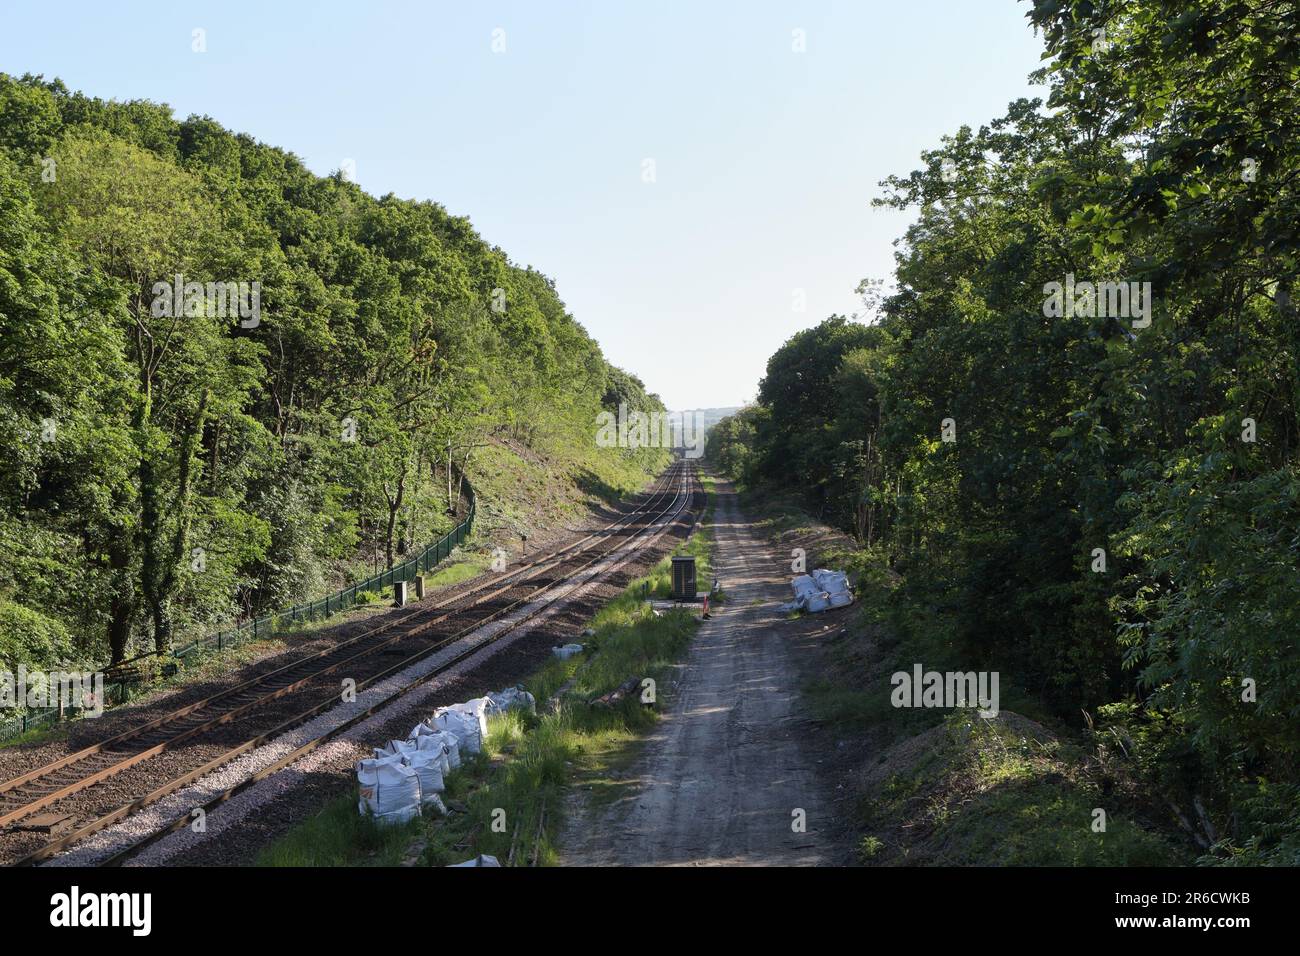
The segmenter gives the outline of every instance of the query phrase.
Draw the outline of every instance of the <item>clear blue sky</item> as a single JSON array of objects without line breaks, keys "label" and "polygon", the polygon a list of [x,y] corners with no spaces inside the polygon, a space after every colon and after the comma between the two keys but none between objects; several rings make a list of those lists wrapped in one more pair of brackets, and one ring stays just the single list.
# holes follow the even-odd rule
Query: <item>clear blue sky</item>
[{"label": "clear blue sky", "polygon": [[[1038,94],[1025,77],[1039,65],[1040,43],[1024,21],[1024,0],[905,0],[817,2],[786,0],[553,0],[549,2],[327,3],[51,3],[5,0],[0,11],[0,71],[42,73],[93,96],[166,102],[180,118],[196,112],[296,154],[322,175],[354,159],[359,185],[373,193],[432,199],[471,219],[484,238],[555,278],[568,307],[615,363],[635,372],[674,408],[739,404],[754,396],[768,356],[790,335],[832,313],[856,311],[858,280],[892,275],[894,241],[906,229],[906,216],[868,206],[884,176],[913,170],[922,151],[965,122],[978,127],[1018,96]],[[207,53],[192,53],[192,29],[206,29]],[[806,31],[806,53],[791,50],[795,29]],[[806,312],[792,310],[795,289],[806,290]],[[645,159],[654,159],[656,183],[642,182]],[[496,29],[504,30],[505,52],[491,49]]]}]

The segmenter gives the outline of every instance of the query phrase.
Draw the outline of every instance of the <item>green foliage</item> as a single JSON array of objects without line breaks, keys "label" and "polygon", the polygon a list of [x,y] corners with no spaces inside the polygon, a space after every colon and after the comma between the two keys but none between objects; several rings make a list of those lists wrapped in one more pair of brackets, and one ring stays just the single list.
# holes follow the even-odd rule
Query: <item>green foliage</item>
[{"label": "green foliage", "polygon": [[759,428],[763,427],[768,414],[766,407],[756,405],[747,407],[721,420],[708,430],[705,447],[705,458],[713,468],[732,480],[746,482],[754,479],[755,450]]},{"label": "green foliage", "polygon": [[[239,619],[309,599],[398,561],[451,528],[466,508],[461,478],[500,448],[521,459],[555,460],[575,479],[591,474],[635,485],[667,459],[663,449],[597,449],[594,432],[612,390],[648,413],[663,406],[638,380],[612,367],[560,300],[550,278],[516,264],[436,203],[372,197],[339,176],[316,178],[293,155],[228,131],[205,116],[178,121],[160,104],[107,102],[70,92],[58,81],[0,75],[0,586],[0,601],[52,622],[30,653],[65,653],[99,661],[167,647]],[[255,319],[223,308],[207,283],[258,283],[261,310]],[[203,296],[176,316],[161,308],[177,275],[202,286]]]},{"label": "green foliage", "polygon": [[67,662],[72,654],[72,643],[66,629],[60,622],[8,600],[0,599],[0,667],[13,673],[21,665],[31,669],[43,669],[55,662]]},{"label": "green foliage", "polygon": [[[1294,301],[1300,197],[1295,129],[1300,70],[1300,11],[1295,4],[1209,0],[1192,10],[1174,0],[1036,0],[1029,17],[1046,37],[1048,102],[1021,100],[978,131],[964,127],[923,156],[924,168],[886,181],[879,204],[918,213],[900,248],[894,294],[866,302],[881,318],[871,327],[836,317],[794,336],[770,359],[758,409],[718,426],[714,459],[724,471],[800,488],[813,508],[876,549],[905,580],[894,596],[899,607],[932,608],[952,629],[951,654],[966,665],[994,668],[1068,721],[1114,702],[1134,702],[1126,723],[1150,787],[1178,806],[1201,798],[1220,835],[1212,859],[1278,860],[1293,852],[1299,831],[1300,647],[1292,638],[1300,611],[1300,468],[1300,325]],[[1076,281],[1151,283],[1150,316],[1051,312],[1048,285]],[[1098,548],[1105,550],[1106,571],[1093,568]]]},{"label": "green foliage", "polygon": [[287,833],[260,853],[255,862],[257,866],[281,867],[362,866],[394,866],[401,862],[403,852],[415,839],[422,829],[422,821],[418,818],[401,825],[390,825],[377,822],[374,818],[358,813],[356,794],[351,794],[330,801],[317,813]]}]

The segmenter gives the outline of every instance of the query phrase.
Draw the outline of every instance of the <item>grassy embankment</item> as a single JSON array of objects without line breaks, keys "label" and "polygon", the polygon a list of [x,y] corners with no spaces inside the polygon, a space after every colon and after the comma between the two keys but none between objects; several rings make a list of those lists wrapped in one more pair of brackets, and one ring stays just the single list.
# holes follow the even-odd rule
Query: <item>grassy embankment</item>
[{"label": "grassy embankment", "polygon": [[[685,653],[697,623],[691,614],[677,610],[657,617],[644,597],[663,598],[671,595],[670,561],[666,558],[592,616],[586,652],[566,661],[551,660],[523,683],[540,703],[537,716],[512,713],[492,719],[485,751],[448,776],[444,801],[455,810],[445,819],[420,819],[401,826],[382,826],[358,814],[355,794],[330,801],[319,813],[286,834],[259,855],[258,865],[278,866],[441,865],[463,861],[478,853],[494,854],[504,866],[514,846],[514,865],[554,864],[567,791],[574,786],[588,787],[592,801],[610,800],[627,785],[617,773],[634,758],[645,731],[655,723],[667,700],[665,677]],[[712,536],[708,522],[712,501],[711,482],[705,479],[710,501],[702,523],[676,553],[695,555],[700,581],[710,580]],[[589,704],[632,678],[654,680],[654,703],[645,704],[636,692],[611,709]],[[555,712],[542,713],[544,703],[558,693],[561,699]]]}]

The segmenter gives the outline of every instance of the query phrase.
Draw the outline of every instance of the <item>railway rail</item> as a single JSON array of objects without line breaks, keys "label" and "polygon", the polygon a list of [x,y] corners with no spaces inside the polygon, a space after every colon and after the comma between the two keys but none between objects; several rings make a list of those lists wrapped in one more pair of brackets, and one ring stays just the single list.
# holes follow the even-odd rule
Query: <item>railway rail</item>
[{"label": "railway rail", "polygon": [[[449,598],[422,605],[410,613],[390,618],[332,647],[297,660],[0,783],[0,825],[13,824],[145,762],[285,699],[289,701],[347,665],[380,667],[355,682],[358,692],[446,649],[482,627],[523,608],[524,612],[487,640],[471,645],[375,706],[302,746],[209,802],[214,806],[289,764],[430,679],[535,618],[561,595],[541,600],[581,572],[626,547],[667,520],[669,525],[685,510],[696,490],[694,474],[685,462],[675,463],[639,505],[604,527],[564,547],[540,555],[512,571],[484,579]],[[40,863],[339,704],[337,686],[327,697],[222,751],[202,764],[171,776],[160,786],[94,817],[87,823],[19,858],[17,865]],[[185,816],[102,862],[117,863],[190,820]],[[405,642],[428,635],[441,625],[445,626],[414,648],[403,648]],[[401,656],[396,663],[386,664],[391,655]]]}]

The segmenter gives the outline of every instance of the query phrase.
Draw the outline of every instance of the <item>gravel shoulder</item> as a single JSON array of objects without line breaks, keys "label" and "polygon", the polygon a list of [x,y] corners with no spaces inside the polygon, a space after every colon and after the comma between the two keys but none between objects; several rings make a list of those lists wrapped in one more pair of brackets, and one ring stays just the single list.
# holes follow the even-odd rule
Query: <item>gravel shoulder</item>
[{"label": "gravel shoulder", "polygon": [[[612,803],[572,807],[562,840],[562,861],[567,865],[830,865],[839,862],[832,807],[819,765],[821,745],[800,706],[798,652],[778,606],[787,597],[787,576],[779,555],[740,510],[734,487],[721,481],[716,485],[714,562],[727,602],[698,630],[666,714],[631,763],[625,778],[631,784]],[[802,833],[795,830],[797,810],[807,822]]]}]

